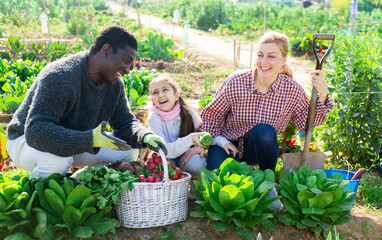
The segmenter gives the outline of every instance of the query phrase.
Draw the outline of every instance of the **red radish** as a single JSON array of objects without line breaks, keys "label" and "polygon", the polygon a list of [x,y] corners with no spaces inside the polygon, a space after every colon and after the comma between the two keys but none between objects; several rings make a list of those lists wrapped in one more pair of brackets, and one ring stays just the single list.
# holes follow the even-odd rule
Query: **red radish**
[{"label": "red radish", "polygon": [[154,159],[153,158],[149,158],[148,162],[149,164],[154,162]]},{"label": "red radish", "polygon": [[160,160],[159,158],[155,158],[154,161],[155,164],[159,164]]},{"label": "red radish", "polygon": [[150,167],[148,168],[152,170],[155,169],[156,165],[155,163],[150,163],[148,166]]},{"label": "red radish", "polygon": [[164,173],[163,171],[159,171],[159,176],[162,177],[163,177]]},{"label": "red radish", "polygon": [[152,173],[151,175],[154,179],[156,177],[155,173]]},{"label": "red radish", "polygon": [[147,178],[147,182],[153,182],[154,180],[155,179],[151,176],[148,176]]},{"label": "red radish", "polygon": [[157,158],[158,156],[158,154],[157,153],[153,153],[152,156],[152,158]]},{"label": "red radish", "polygon": [[155,178],[154,182],[160,182],[162,180],[159,178]]},{"label": "red radish", "polygon": [[160,171],[159,170],[155,168],[156,169],[151,170],[154,171],[152,172],[156,174]]},{"label": "red radish", "polygon": [[140,175],[139,178],[139,179],[142,183],[145,179],[145,176],[144,175]]}]

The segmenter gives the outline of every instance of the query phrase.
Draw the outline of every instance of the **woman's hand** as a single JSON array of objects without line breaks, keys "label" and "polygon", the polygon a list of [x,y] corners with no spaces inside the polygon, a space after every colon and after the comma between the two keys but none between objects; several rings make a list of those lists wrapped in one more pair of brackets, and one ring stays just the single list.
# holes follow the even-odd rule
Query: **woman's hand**
[{"label": "woman's hand", "polygon": [[231,152],[234,158],[235,156],[238,152],[238,150],[235,145],[231,144],[233,143],[229,143],[225,145],[224,146],[223,148],[228,155],[229,155]]},{"label": "woman's hand", "polygon": [[204,146],[200,143],[199,139],[202,135],[203,136],[204,133],[202,132],[195,132],[190,134],[193,142],[196,146],[202,147]]},{"label": "woman's hand", "polygon": [[201,158],[204,157],[205,153],[205,149],[203,147],[195,146],[193,147],[192,147],[184,154],[182,158],[181,165],[182,165],[186,164],[191,156],[195,154],[199,154]]},{"label": "woman's hand", "polygon": [[312,72],[311,71],[312,78],[311,76],[311,81],[312,85],[316,88],[319,97],[322,102],[325,103],[326,100],[329,93],[326,81],[325,82],[325,77],[322,71],[320,70],[316,70]]}]

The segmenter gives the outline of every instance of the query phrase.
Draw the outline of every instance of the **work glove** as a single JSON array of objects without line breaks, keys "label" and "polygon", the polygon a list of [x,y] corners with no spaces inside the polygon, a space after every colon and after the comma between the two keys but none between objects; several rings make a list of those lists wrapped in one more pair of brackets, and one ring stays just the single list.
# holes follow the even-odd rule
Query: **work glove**
[{"label": "work glove", "polygon": [[106,132],[105,133],[107,124],[104,120],[98,127],[93,130],[93,147],[98,148],[107,148],[115,150],[120,150],[124,151],[132,149],[131,148],[131,146],[127,144],[124,140],[122,140]]},{"label": "work glove", "polygon": [[168,152],[167,147],[163,139],[159,136],[151,134],[147,134],[146,136],[145,134],[143,141],[149,149],[150,149],[156,152],[159,152],[160,147],[163,151],[166,156]]}]

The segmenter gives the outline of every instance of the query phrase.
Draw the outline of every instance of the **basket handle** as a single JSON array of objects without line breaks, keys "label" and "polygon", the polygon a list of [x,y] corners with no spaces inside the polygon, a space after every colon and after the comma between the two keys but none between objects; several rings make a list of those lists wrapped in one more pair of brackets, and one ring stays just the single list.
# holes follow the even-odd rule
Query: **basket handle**
[{"label": "basket handle", "polygon": [[162,159],[162,161],[164,168],[164,176],[163,181],[166,183],[170,182],[169,181],[168,166],[166,156],[161,148],[159,148],[159,153]]}]

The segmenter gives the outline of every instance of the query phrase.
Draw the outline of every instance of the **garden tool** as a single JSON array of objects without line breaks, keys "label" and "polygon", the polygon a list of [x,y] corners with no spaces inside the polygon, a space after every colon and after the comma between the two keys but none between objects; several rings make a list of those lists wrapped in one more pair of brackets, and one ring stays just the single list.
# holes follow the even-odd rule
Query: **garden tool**
[{"label": "garden tool", "polygon": [[[307,120],[306,126],[304,146],[302,152],[296,153],[284,153],[282,156],[283,164],[283,168],[288,174],[291,168],[297,172],[300,166],[307,166],[313,169],[324,169],[324,154],[321,152],[309,152],[315,114],[317,101],[317,90],[313,86],[312,90],[310,103]],[[321,70],[323,63],[331,51],[333,47],[335,36],[334,34],[314,34],[313,39],[313,52],[315,56],[316,60],[316,70]],[[330,46],[320,60],[317,55],[316,40],[331,40]]]}]

